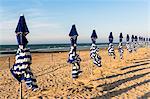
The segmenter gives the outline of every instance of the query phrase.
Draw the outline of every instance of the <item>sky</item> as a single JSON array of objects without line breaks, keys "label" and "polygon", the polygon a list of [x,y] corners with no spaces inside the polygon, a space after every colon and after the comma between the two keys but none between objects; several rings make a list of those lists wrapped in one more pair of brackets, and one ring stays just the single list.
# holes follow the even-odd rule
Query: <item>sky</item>
[{"label": "sky", "polygon": [[15,31],[19,18],[20,14],[24,14],[30,33],[26,36],[30,44],[40,44],[63,43],[69,43],[70,39],[68,35],[70,31],[72,25],[75,24],[79,35],[78,38],[78,43],[91,43],[90,37],[93,29],[95,29],[97,33],[98,37],[97,42],[99,43],[108,42],[108,37],[110,32],[113,32],[114,37],[114,41],[117,42],[119,38],[118,37],[120,32],[122,32],[124,37],[124,42],[127,34],[132,35],[132,34],[140,36],[150,37],[150,0],[0,0],[0,44],[17,44],[16,38]]}]

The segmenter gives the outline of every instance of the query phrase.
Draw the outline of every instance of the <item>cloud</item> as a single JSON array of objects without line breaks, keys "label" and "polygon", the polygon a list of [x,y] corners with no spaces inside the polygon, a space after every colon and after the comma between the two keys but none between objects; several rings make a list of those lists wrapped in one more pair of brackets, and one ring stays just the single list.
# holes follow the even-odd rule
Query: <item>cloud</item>
[{"label": "cloud", "polygon": [[[59,23],[50,21],[55,17],[47,16],[46,15],[46,11],[40,10],[42,9],[32,8],[24,9],[16,12],[7,8],[5,9],[0,9],[0,43],[12,44],[16,43],[15,30],[19,19],[19,15],[23,12],[25,16],[27,25],[28,25],[29,30],[31,33],[32,34],[28,36],[29,38],[29,40],[33,41],[34,44],[37,41],[44,40],[46,43],[46,40],[54,38],[58,39],[58,37],[55,37],[56,33],[60,32],[62,28],[62,25]],[[9,38],[9,42],[8,40]]]}]

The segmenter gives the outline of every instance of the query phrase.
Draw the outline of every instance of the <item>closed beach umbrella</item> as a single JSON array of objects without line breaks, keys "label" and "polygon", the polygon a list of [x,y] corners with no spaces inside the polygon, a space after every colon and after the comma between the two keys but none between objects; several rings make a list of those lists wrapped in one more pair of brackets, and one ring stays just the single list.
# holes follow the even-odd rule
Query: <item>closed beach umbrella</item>
[{"label": "closed beach umbrella", "polygon": [[141,46],[141,36],[139,36],[138,40],[139,38],[139,44],[138,42],[140,48]]},{"label": "closed beach umbrella", "polygon": [[148,46],[150,47],[150,39],[149,37],[149,42]]},{"label": "closed beach umbrella", "polygon": [[120,59],[124,58],[123,57],[123,51],[124,53],[123,48],[122,41],[123,37],[122,33],[120,33],[119,38],[119,40],[118,51],[120,54]]},{"label": "closed beach umbrella", "polygon": [[149,39],[147,37],[146,39],[146,45],[148,48],[148,43]]},{"label": "closed beach umbrella", "polygon": [[109,43],[108,52],[109,56],[113,56],[114,60],[115,58],[115,53],[113,43],[113,37],[112,32],[110,32],[109,39]]},{"label": "closed beach umbrella", "polygon": [[141,37],[141,46],[144,47],[144,39],[145,38]]},{"label": "closed beach umbrella", "polygon": [[135,49],[135,42],[134,44],[135,40],[134,35],[132,35],[131,38],[131,45],[132,53]]},{"label": "closed beach umbrella", "polygon": [[146,43],[145,42],[145,37],[143,37],[144,47]]},{"label": "closed beach umbrella", "polygon": [[77,53],[76,54],[77,40],[78,35],[75,25],[72,25],[72,26],[71,30],[69,34],[71,43],[71,48],[69,54],[68,62],[71,64],[72,64],[72,78],[78,78],[79,74],[81,73],[80,69],[80,65],[81,59]]},{"label": "closed beach umbrella", "polygon": [[136,36],[134,36],[134,51],[136,51],[138,47],[138,37]]},{"label": "closed beach umbrella", "polygon": [[24,15],[21,15],[17,26],[16,30],[15,30],[17,38],[19,48],[18,48],[15,58],[15,62],[13,66],[10,70],[13,76],[21,83],[22,80],[24,80],[28,88],[33,90],[34,92],[38,87],[36,83],[36,80],[32,72],[31,73],[31,69],[30,67],[32,58],[30,53],[30,49],[28,48],[26,48],[26,46],[28,42],[26,36],[29,32],[28,28],[27,27]]},{"label": "closed beach umbrella", "polygon": [[99,51],[99,49],[96,44],[96,39],[98,38],[95,30],[93,30],[93,32],[91,36],[92,44],[90,50],[90,56],[92,60],[93,58],[93,62],[96,66],[101,67],[101,58],[98,53]]},{"label": "closed beach umbrella", "polygon": [[129,53],[130,52],[131,54],[132,50],[131,47],[129,34],[127,34],[126,39],[126,47]]}]

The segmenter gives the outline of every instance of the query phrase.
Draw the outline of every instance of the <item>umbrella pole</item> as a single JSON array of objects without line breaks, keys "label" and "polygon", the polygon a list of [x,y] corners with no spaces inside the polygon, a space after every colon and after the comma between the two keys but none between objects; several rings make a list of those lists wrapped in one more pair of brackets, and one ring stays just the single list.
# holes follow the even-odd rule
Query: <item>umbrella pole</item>
[{"label": "umbrella pole", "polygon": [[8,59],[8,65],[10,70],[10,55]]},{"label": "umbrella pole", "polygon": [[22,82],[20,82],[20,99],[24,99],[22,97]]}]

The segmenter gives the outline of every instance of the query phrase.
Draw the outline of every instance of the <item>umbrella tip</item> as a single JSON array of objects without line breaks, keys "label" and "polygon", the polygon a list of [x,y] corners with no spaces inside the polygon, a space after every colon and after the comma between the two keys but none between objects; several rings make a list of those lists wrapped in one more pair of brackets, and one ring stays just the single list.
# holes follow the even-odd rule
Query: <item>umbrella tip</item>
[{"label": "umbrella tip", "polygon": [[24,16],[23,12],[22,14],[21,12],[20,16]]}]

